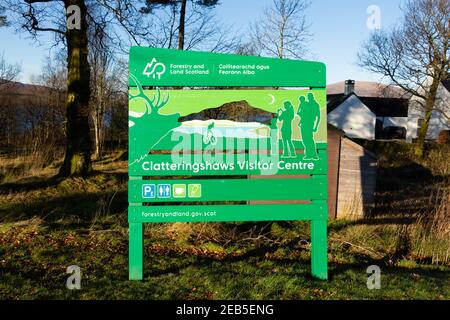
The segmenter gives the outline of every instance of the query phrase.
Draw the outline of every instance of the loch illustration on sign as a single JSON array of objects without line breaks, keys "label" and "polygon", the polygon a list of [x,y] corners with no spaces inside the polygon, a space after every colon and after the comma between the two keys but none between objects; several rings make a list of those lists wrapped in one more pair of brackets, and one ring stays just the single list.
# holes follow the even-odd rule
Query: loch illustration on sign
[{"label": "loch illustration on sign", "polygon": [[[311,221],[311,244],[312,274],[319,279],[327,279],[327,157],[326,153],[327,141],[325,66],[318,62],[301,61],[163,49],[132,47],[130,51],[129,102],[129,201],[128,218],[130,226],[129,260],[130,280],[143,280],[143,223],[160,222],[198,222],[306,220]],[[220,204],[225,201],[234,201],[240,204]],[[302,204],[288,202],[304,200]],[[271,200],[271,204],[256,203]]]}]

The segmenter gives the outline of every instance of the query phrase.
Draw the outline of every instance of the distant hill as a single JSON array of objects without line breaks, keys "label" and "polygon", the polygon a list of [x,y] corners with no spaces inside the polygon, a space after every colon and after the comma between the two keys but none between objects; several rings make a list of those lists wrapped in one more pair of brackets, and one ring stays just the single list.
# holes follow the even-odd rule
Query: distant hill
[{"label": "distant hill", "polygon": [[243,100],[224,104],[224,105],[214,108],[206,109],[200,112],[187,115],[187,116],[180,117],[178,121],[182,122],[194,120],[207,120],[211,119],[220,120],[229,120],[237,122],[257,122],[266,124],[270,124],[272,119],[275,117],[275,113],[268,112],[258,108],[250,106],[247,101]]},{"label": "distant hill", "polygon": [[46,104],[52,94],[54,95],[55,91],[51,88],[45,86],[30,84],[26,84],[18,82],[9,82],[4,84],[0,85],[0,105],[5,104],[11,105],[32,104],[37,105],[42,104]]},{"label": "distant hill", "polygon": [[35,94],[45,94],[49,92],[51,88],[45,86],[32,84],[26,84],[24,83],[11,81],[0,85],[0,95],[4,96],[21,95],[29,96]]}]

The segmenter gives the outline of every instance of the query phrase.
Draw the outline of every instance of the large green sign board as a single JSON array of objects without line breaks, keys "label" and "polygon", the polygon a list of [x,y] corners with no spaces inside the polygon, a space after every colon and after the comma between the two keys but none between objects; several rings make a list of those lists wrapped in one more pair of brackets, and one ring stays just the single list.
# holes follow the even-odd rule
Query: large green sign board
[{"label": "large green sign board", "polygon": [[326,78],[325,65],[318,62],[298,61],[211,53],[136,47],[130,49],[129,107],[129,277],[133,280],[143,280],[143,223],[305,220],[311,221],[311,244],[312,274],[319,279],[327,279],[327,163]]}]

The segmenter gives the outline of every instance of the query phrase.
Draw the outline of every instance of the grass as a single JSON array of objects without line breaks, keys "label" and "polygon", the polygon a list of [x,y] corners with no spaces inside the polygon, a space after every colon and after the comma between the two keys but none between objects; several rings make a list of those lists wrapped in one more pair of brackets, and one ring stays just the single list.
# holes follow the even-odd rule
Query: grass
[{"label": "grass", "polygon": [[[97,172],[85,179],[77,178],[57,180],[45,176],[11,179],[0,185],[0,299],[450,299],[450,264],[444,259],[432,259],[437,250],[443,255],[450,246],[448,238],[435,239],[429,235],[421,235],[429,243],[425,246],[416,233],[419,227],[413,215],[404,216],[396,210],[410,204],[409,210],[425,210],[431,196],[427,194],[414,201],[387,188],[379,190],[378,198],[380,202],[375,217],[353,221],[334,221],[329,224],[329,265],[330,281],[324,282],[310,277],[310,247],[309,224],[304,222],[252,223],[147,224],[145,230],[145,280],[140,282],[128,281],[127,184],[126,162],[105,160],[93,164]],[[79,265],[82,273],[81,290],[66,290],[66,268],[71,265]],[[369,290],[366,285],[367,277],[366,268],[371,265],[379,265],[381,273],[381,290]],[[382,166],[383,179],[398,180],[396,191],[413,187],[414,181],[402,179],[403,169],[392,172]],[[430,181],[438,185],[440,180],[431,174]]]},{"label": "grass", "polygon": [[[161,226],[148,226],[146,233],[145,258],[145,279],[141,282],[131,282],[127,280],[127,232],[125,227],[117,227],[112,230],[102,230],[51,228],[39,221],[33,221],[22,225],[11,224],[3,226],[0,238],[0,249],[2,256],[0,263],[1,272],[0,295],[3,299],[206,299],[409,299],[448,299],[450,294],[448,283],[449,267],[423,264],[404,259],[394,266],[382,257],[377,258],[356,248],[345,246],[339,242],[331,241],[330,260],[330,281],[324,282],[311,279],[309,267],[309,250],[298,240],[287,245],[274,243],[266,245],[241,244],[228,247],[174,243],[161,232]],[[67,265],[80,265],[82,272],[82,289],[78,291],[69,291],[65,287]],[[382,272],[382,290],[368,290],[366,286],[367,276],[365,269],[372,264],[380,265]],[[337,236],[331,225],[331,238]],[[293,226],[303,232],[304,226]],[[348,227],[340,223],[339,229]]]}]

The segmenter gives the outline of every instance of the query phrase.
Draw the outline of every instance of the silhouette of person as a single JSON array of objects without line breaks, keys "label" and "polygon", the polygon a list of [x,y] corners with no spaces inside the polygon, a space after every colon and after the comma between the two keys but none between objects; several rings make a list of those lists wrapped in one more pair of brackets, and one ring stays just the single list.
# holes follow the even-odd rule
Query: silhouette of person
[{"label": "silhouette of person", "polygon": [[303,96],[299,98],[300,103],[299,108],[297,113],[300,118],[299,125],[302,137],[302,141],[305,149],[304,154],[303,160],[318,160],[318,158],[315,141],[313,136],[315,132],[317,132],[320,121],[320,106],[316,101],[313,93],[308,93],[308,102]]},{"label": "silhouette of person", "polygon": [[284,105],[284,109],[278,109],[278,120],[282,122],[281,132],[283,148],[283,157],[287,158],[290,157],[296,157],[295,148],[292,142],[292,122],[294,118],[295,114],[293,107],[291,102],[285,100]]}]

